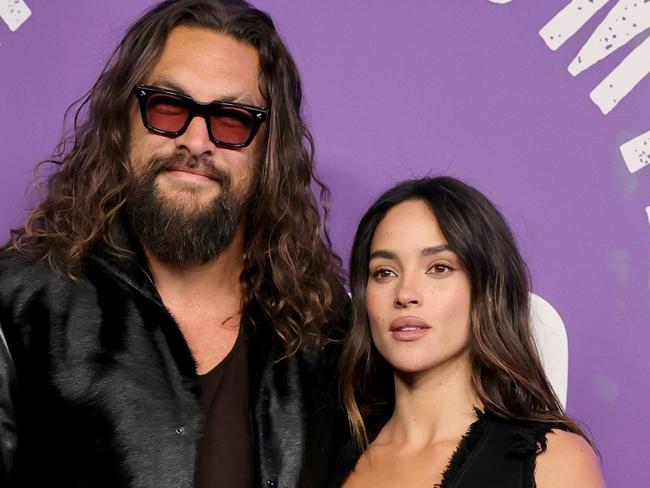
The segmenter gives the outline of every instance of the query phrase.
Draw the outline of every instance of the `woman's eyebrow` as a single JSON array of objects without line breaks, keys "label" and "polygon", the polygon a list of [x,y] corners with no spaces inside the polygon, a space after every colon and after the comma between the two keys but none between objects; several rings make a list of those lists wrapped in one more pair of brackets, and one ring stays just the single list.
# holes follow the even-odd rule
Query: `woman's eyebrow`
[{"label": "woman's eyebrow", "polygon": [[369,259],[370,260],[377,258],[381,258],[395,260],[397,259],[397,255],[394,251],[386,250],[376,250],[370,254]]},{"label": "woman's eyebrow", "polygon": [[429,256],[445,251],[450,250],[450,249],[448,244],[442,244],[444,245],[433,246],[424,248],[421,252],[422,257],[423,256]]},{"label": "woman's eyebrow", "polygon": [[[387,259],[394,260],[398,259],[397,252],[390,250],[381,249],[372,252],[369,257],[369,261],[376,258],[382,258]],[[421,254],[423,256],[428,256],[436,254],[441,252],[450,250],[449,245],[447,244],[441,244],[443,245],[433,246],[427,247],[422,249]]]}]

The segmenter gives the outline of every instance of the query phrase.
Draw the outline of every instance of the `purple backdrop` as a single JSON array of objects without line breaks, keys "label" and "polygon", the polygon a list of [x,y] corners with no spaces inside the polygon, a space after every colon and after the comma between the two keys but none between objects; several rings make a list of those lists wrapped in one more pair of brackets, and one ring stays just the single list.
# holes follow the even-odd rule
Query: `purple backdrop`
[{"label": "purple backdrop", "polygon": [[[518,1],[499,6],[485,0],[468,2],[318,1],[258,0],[255,5],[270,12],[295,56],[304,79],[308,117],[316,139],[319,172],[332,189],[332,236],[337,249],[346,257],[359,216],[377,194],[398,179],[427,174],[446,173],[462,177],[482,189],[504,211],[516,233],[532,273],[535,291],[556,307],[567,327],[570,351],[568,411],[587,425],[602,453],[605,473],[610,486],[650,486],[646,443],[650,433],[645,408],[650,402],[648,347],[650,343],[650,229],[644,208],[650,204],[650,168],[630,175],[619,152],[618,145],[650,129],[650,79],[644,79],[608,116],[603,116],[587,95],[634,46],[627,46],[573,79],[565,68],[607,12],[600,12],[556,53],[549,50],[536,32],[564,6],[566,0]],[[2,169],[0,227],[6,238],[10,227],[22,223],[28,204],[24,194],[35,162],[51,153],[59,137],[64,109],[89,88],[128,22],[153,2],[146,0],[115,0],[108,2],[26,0],[34,14],[14,33],[0,22],[0,164]]]}]

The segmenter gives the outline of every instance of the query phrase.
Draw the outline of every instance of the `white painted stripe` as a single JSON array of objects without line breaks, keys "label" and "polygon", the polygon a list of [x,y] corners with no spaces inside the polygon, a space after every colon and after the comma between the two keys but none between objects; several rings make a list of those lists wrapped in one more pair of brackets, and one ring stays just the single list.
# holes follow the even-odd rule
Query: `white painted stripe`
[{"label": "white painted stripe", "polygon": [[488,0],[492,3],[499,4],[506,4],[511,2],[513,0]]},{"label": "white painted stripe", "polygon": [[573,61],[569,65],[568,70],[574,77],[618,49],[644,30],[650,27],[650,1],[644,0],[620,0],[611,10],[605,19],[596,29]]},{"label": "white painted stripe", "polygon": [[593,101],[601,110],[604,114],[608,114],[650,71],[650,37],[649,37],[631,53],[590,93],[590,97]]},{"label": "white painted stripe", "polygon": [[646,211],[648,219],[649,225],[650,223],[650,206],[648,206],[647,208],[646,206]]},{"label": "white painted stripe", "polygon": [[620,150],[624,160],[630,173],[634,173],[639,170],[650,165],[650,131],[649,131],[627,142],[620,146]]},{"label": "white painted stripe", "polygon": [[568,386],[569,360],[569,348],[566,328],[562,318],[552,305],[541,296],[530,293],[530,306],[531,326],[534,338],[545,373],[562,405],[566,407]]},{"label": "white painted stripe", "polygon": [[31,10],[24,0],[0,0],[0,17],[9,27],[12,32],[17,30],[31,15]]},{"label": "white painted stripe", "polygon": [[590,18],[608,2],[608,0],[573,0],[561,10],[544,26],[540,29],[539,34],[551,50],[555,51],[567,40],[573,36]]}]

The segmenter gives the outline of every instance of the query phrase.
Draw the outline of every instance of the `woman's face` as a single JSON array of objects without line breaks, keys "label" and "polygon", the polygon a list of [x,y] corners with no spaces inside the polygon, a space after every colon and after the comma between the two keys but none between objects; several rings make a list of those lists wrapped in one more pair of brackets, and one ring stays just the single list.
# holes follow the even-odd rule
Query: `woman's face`
[{"label": "woman's face", "polygon": [[430,207],[420,199],[401,203],[389,210],[377,228],[371,242],[366,293],[366,303],[373,341],[380,354],[398,371],[415,373],[466,362],[470,338],[469,320],[471,301],[471,285],[458,257],[447,246],[447,242]]}]

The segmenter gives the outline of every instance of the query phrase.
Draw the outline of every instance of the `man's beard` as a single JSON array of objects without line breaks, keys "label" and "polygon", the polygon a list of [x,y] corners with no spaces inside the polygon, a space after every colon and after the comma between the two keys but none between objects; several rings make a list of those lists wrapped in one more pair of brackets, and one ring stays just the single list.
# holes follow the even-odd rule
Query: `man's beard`
[{"label": "man's beard", "polygon": [[[164,262],[176,264],[204,264],[218,256],[230,245],[239,226],[243,213],[247,211],[250,204],[252,181],[245,195],[235,195],[231,187],[231,176],[224,171],[181,154],[176,153],[169,156],[160,158],[151,158],[137,177],[126,204],[127,215],[131,226],[136,235],[148,251]],[[156,177],[168,168],[197,168],[218,182],[221,190],[218,196],[200,208],[191,209],[192,202],[174,204],[171,196],[166,197],[156,183]],[[180,191],[191,193],[194,189],[189,186]],[[181,196],[179,200],[186,199]]]}]

